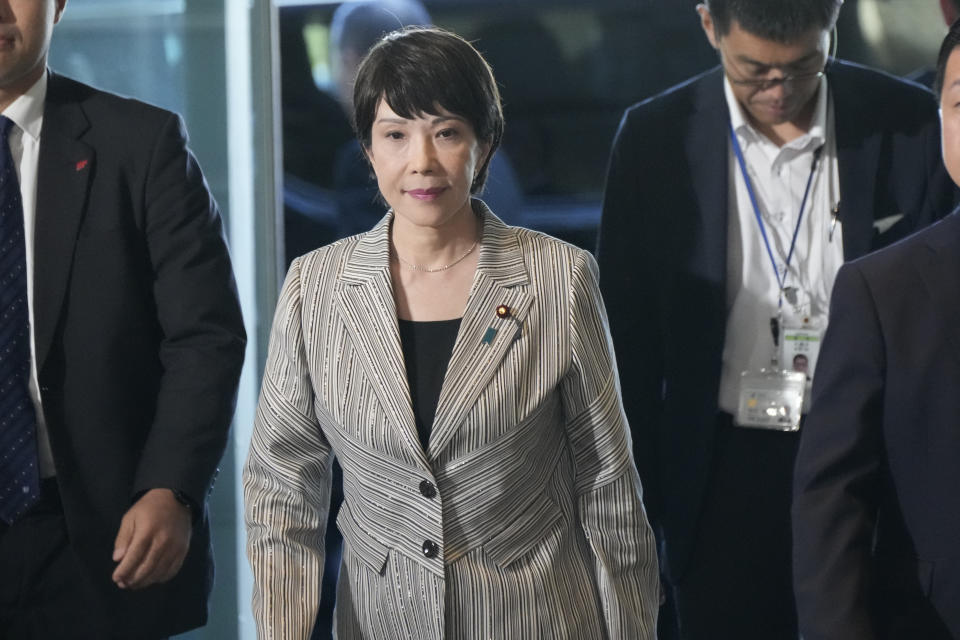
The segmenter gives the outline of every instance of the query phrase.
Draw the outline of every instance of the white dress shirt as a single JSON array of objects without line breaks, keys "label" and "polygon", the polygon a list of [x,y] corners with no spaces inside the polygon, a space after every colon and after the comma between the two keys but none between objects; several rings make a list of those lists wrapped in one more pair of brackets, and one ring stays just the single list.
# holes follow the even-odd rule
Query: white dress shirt
[{"label": "white dress shirt", "polygon": [[[798,325],[805,319],[822,329],[826,328],[830,296],[836,275],[843,261],[841,225],[832,218],[840,199],[833,111],[826,78],[822,78],[810,129],[807,133],[779,147],[748,123],[727,79],[724,86],[732,124],[740,146],[778,269],[782,273],[786,262],[816,150],[822,147],[784,285],[797,288],[796,305],[783,298],[782,309],[784,324]],[[763,239],[740,166],[735,156],[732,143],[728,141],[729,191],[727,278],[727,302],[728,314],[719,395],[719,408],[735,415],[737,411],[740,378],[742,371],[769,367],[776,352],[769,322],[777,316],[780,287]]]},{"label": "white dress shirt", "polygon": [[48,477],[56,475],[40,396],[36,358],[34,307],[34,235],[36,212],[38,165],[43,116],[48,81],[46,72],[32,87],[4,110],[2,114],[14,122],[9,135],[9,145],[17,173],[22,198],[28,294],[31,354],[31,370],[29,389],[36,413],[40,477]]}]

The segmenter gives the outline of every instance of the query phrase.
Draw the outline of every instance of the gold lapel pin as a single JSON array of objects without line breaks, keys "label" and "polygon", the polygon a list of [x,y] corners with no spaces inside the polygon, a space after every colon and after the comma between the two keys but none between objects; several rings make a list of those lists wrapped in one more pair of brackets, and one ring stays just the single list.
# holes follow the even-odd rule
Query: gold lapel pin
[{"label": "gold lapel pin", "polygon": [[[501,304],[496,307],[496,316],[502,320],[509,320],[512,316],[512,310],[507,304]],[[497,333],[497,329],[491,325],[486,331],[482,339],[482,344],[491,345]]]}]

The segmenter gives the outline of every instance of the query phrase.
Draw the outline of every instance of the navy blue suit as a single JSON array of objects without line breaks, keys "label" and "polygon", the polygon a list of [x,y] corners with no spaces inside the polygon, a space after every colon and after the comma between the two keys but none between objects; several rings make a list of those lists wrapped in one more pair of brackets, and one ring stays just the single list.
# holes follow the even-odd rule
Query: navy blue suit
[{"label": "navy blue suit", "polygon": [[796,597],[805,640],[871,640],[879,638],[960,638],[960,332],[960,215],[955,215],[895,246],[844,266],[838,275],[831,304],[831,319],[814,383],[813,406],[802,435],[797,464],[793,513]]},{"label": "navy blue suit", "polygon": [[[626,408],[650,518],[660,543],[663,571],[673,585],[682,583],[691,564],[708,488],[715,484],[719,386],[727,316],[727,236],[729,208],[728,111],[719,67],[628,109],[622,121],[613,147],[603,208],[598,254],[602,290],[608,308]],[[827,71],[835,112],[844,256],[850,260],[903,237],[945,215],[953,207],[954,189],[941,163],[936,103],[928,91],[885,74],[835,60]],[[797,440],[786,434],[766,433],[756,437],[782,438],[777,443],[788,443],[777,466],[781,469],[786,486],[759,487],[782,507],[781,539],[768,542],[783,549],[785,571],[789,571],[789,473]],[[873,221],[902,213],[902,218],[880,235]],[[717,576],[717,589],[724,589],[723,576]],[[757,512],[757,522],[772,516]]]}]

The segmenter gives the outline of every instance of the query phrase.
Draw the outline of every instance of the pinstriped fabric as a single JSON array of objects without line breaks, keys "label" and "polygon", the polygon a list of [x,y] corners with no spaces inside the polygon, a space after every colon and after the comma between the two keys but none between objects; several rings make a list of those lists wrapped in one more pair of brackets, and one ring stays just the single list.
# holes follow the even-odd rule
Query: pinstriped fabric
[{"label": "pinstriped fabric", "polygon": [[[310,384],[301,367],[304,355],[300,330],[300,319],[296,314],[277,313],[273,331],[287,336],[288,340],[276,343],[278,349],[269,353],[267,366],[272,375],[264,376],[247,466],[251,468],[269,468],[270,472],[258,476],[258,501],[246,500],[246,521],[254,575],[272,575],[273,579],[268,586],[258,579],[254,587],[254,609],[269,611],[277,618],[297,624],[299,628],[288,627],[262,637],[308,637],[310,632],[305,621],[313,619],[319,596],[319,579],[323,566],[323,535],[330,489],[329,472],[330,448],[317,426],[310,403],[311,393]],[[300,301],[292,296],[292,290],[284,288],[277,309],[287,309]],[[278,561],[274,562],[274,550],[280,551]],[[255,553],[253,546],[264,552]]]},{"label": "pinstriped fabric", "polygon": [[[643,511],[593,259],[588,253],[539,233],[505,226],[477,200],[476,211],[484,217],[484,232],[476,275],[445,378],[427,452],[419,444],[406,379],[389,274],[389,215],[370,232],[324,247],[293,262],[276,313],[252,443],[244,474],[249,556],[255,577],[254,610],[261,638],[309,638],[315,614],[324,551],[320,534],[325,521],[331,451],[343,466],[345,502],[337,521],[345,541],[335,622],[338,639],[654,638],[658,600],[657,569],[653,538]],[[436,497],[424,497],[418,488],[425,479],[438,488]],[[425,539],[437,544],[435,558],[422,553]],[[509,319],[496,316],[500,303],[512,308]]]}]

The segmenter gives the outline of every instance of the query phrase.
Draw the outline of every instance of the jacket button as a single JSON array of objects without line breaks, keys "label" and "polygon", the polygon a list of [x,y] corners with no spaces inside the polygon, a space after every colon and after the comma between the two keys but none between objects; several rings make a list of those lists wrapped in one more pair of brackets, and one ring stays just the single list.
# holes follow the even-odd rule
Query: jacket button
[{"label": "jacket button", "polygon": [[422,548],[423,555],[427,558],[433,558],[437,556],[439,549],[438,545],[430,539],[424,541]]},{"label": "jacket button", "polygon": [[419,485],[419,490],[421,495],[429,499],[433,499],[437,495],[437,491],[435,486],[431,482],[427,480],[423,480]]}]

